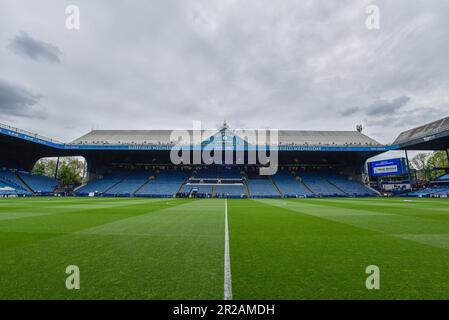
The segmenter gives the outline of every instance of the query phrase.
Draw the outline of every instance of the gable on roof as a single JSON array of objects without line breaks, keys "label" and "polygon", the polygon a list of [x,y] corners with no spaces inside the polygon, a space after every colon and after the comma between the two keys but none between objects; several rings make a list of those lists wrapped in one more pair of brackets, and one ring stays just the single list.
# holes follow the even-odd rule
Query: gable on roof
[{"label": "gable on roof", "polygon": [[218,131],[218,132],[203,140],[201,144],[203,146],[215,147],[214,146],[220,147],[224,146],[225,147],[235,147],[248,145],[249,143],[238,135],[230,130],[226,125]]}]

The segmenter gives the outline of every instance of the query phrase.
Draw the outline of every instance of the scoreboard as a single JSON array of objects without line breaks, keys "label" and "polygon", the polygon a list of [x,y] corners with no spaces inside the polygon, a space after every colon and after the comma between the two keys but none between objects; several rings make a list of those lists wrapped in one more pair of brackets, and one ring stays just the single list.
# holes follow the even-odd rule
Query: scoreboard
[{"label": "scoreboard", "polygon": [[376,177],[380,176],[395,175],[407,174],[407,170],[406,163],[404,158],[398,158],[386,160],[376,161],[368,163],[368,168],[370,176]]}]

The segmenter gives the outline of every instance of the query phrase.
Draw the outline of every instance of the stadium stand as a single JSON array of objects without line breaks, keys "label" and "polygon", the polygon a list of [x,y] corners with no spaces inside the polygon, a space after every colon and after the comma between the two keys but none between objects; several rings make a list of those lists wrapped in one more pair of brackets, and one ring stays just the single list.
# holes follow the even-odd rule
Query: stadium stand
[{"label": "stadium stand", "polygon": [[285,197],[308,197],[313,196],[313,193],[305,187],[305,186],[296,175],[296,172],[291,172],[287,170],[280,170],[273,176],[273,180],[281,193]]},{"label": "stadium stand", "polygon": [[[449,117],[439,120],[401,133],[393,143],[384,145],[363,134],[360,126],[354,131],[326,131],[276,130],[275,138],[258,140],[257,135],[249,134],[252,130],[231,130],[226,123],[214,130],[94,130],[71,142],[64,143],[16,128],[0,124],[0,149],[2,153],[0,168],[15,168],[11,171],[4,169],[0,172],[0,191],[4,194],[42,194],[67,190],[61,193],[70,194],[75,186],[58,186],[55,180],[29,174],[39,157],[60,157],[69,156],[84,157],[88,165],[85,172],[89,182],[75,189],[75,195],[146,196],[170,197],[190,195],[192,191],[213,196],[286,197],[355,196],[378,195],[372,188],[381,188],[382,181],[369,179],[369,173],[363,170],[363,165],[369,158],[390,150],[447,150],[449,145]],[[211,146],[220,150],[236,152],[234,160],[238,160],[232,165],[209,165],[193,160],[173,161],[171,152],[174,145],[187,146],[181,150],[196,151]],[[278,153],[276,164],[289,168],[280,170],[273,176],[260,176],[257,172],[262,162],[249,161],[249,151],[274,146]],[[408,193],[413,196],[447,195],[449,174],[447,172],[431,183],[432,188]],[[200,136],[202,140],[179,139],[186,134]],[[366,187],[356,180],[365,181],[372,186]],[[418,188],[429,184],[413,184],[412,188]],[[352,178],[337,174],[337,170]],[[134,169],[146,167],[140,171]]]},{"label": "stadium stand", "polygon": [[376,194],[374,191],[368,188],[360,182],[349,180],[345,177],[337,175],[331,175],[327,177],[326,176],[326,180],[348,195],[353,196],[375,196]]},{"label": "stadium stand", "polygon": [[33,190],[34,193],[41,194],[49,194],[53,192],[59,183],[56,179],[40,175],[37,175],[26,172],[21,171],[16,173],[28,187]]},{"label": "stadium stand", "polygon": [[9,170],[4,170],[0,171],[0,182],[5,186],[2,188],[11,188],[15,190],[13,191],[14,190],[9,190],[8,194],[26,195],[30,195],[32,194],[22,183],[18,178],[15,173]]},{"label": "stadium stand", "polygon": [[250,197],[260,198],[261,197],[280,197],[281,195],[277,190],[272,180],[265,176],[261,176],[253,174],[249,174],[247,179],[246,184],[248,188]]},{"label": "stadium stand", "polygon": [[109,196],[166,197],[196,195],[215,197],[299,197],[344,196],[373,196],[377,194],[361,183],[349,180],[347,177],[327,172],[299,172],[292,170],[281,169],[273,176],[262,176],[252,169],[244,170],[240,167],[208,167],[198,169],[184,170],[169,168],[162,169],[158,168],[151,170],[126,171],[114,172],[99,179],[92,181],[75,191],[77,196],[84,196],[93,193]]},{"label": "stadium stand", "polygon": [[168,170],[164,171],[158,171],[155,176],[154,179],[150,180],[139,189],[135,194],[136,196],[161,197],[171,197],[177,194],[183,184],[189,175],[189,173],[184,171],[178,170]]},{"label": "stadium stand", "polygon": [[22,195],[26,195],[26,193],[22,190],[17,190],[13,187],[1,181],[0,182],[0,197],[9,196],[15,196]]},{"label": "stadium stand", "polygon": [[345,192],[338,188],[333,184],[329,182],[326,178],[329,177],[329,174],[318,172],[305,172],[303,173],[299,173],[299,175],[302,179],[302,182],[317,196],[348,196]]},{"label": "stadium stand", "polygon": [[79,196],[84,196],[88,195],[92,193],[102,194],[107,192],[111,188],[120,182],[128,176],[129,172],[118,171],[120,172],[114,172],[106,175],[99,179],[92,180],[85,185],[75,190],[75,194]]},{"label": "stadium stand", "polygon": [[149,171],[140,170],[131,172],[128,174],[127,173],[125,178],[115,185],[107,190],[104,194],[106,196],[131,196],[147,182],[152,174],[153,173]]}]

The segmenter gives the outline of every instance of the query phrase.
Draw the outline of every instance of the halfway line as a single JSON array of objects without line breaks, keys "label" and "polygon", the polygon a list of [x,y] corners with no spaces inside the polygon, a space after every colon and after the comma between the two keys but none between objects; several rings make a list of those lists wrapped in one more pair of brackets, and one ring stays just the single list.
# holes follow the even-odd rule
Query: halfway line
[{"label": "halfway line", "polygon": [[228,220],[227,199],[225,199],[225,241],[224,264],[224,300],[232,300],[232,286],[231,273],[230,256],[229,243]]}]

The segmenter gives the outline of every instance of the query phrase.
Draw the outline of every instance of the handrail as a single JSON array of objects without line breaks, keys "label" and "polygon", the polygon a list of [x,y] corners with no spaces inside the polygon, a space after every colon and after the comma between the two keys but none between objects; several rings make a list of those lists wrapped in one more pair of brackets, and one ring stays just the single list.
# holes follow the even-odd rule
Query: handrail
[{"label": "handrail", "polygon": [[14,127],[4,124],[0,123],[0,128],[1,128],[13,131],[19,133],[25,134],[39,139],[51,142],[58,144],[66,144],[57,140],[40,135],[39,134],[28,131]]}]

